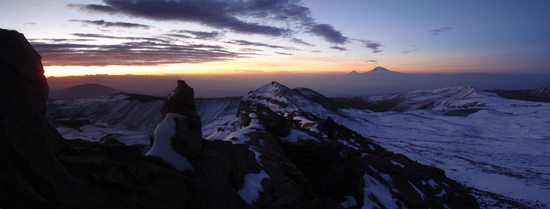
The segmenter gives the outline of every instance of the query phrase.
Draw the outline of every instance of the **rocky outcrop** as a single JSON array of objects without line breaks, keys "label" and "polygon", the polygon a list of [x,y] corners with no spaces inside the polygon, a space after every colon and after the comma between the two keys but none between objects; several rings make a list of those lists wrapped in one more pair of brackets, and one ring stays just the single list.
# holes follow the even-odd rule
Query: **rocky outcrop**
[{"label": "rocky outcrop", "polygon": [[0,208],[13,209],[38,208],[179,208],[185,206],[193,207],[194,203],[190,201],[194,190],[190,177],[173,169],[170,165],[155,158],[143,156],[138,148],[125,146],[115,142],[93,143],[76,140],[67,142],[50,124],[45,116],[48,87],[39,56],[32,48],[23,35],[14,31],[0,30],[0,94]]},{"label": "rocky outcrop", "polygon": [[317,105],[303,91],[289,89],[275,81],[249,93],[240,103],[237,120],[230,123],[217,135],[210,136],[211,140],[231,141],[235,144],[247,144],[256,155],[256,159],[261,170],[266,173],[266,178],[261,179],[262,189],[257,191],[261,194],[249,204],[259,208],[479,208],[477,202],[467,189],[458,183],[446,177],[443,171],[434,167],[419,164],[402,155],[389,152],[367,139],[327,117],[323,119],[317,115],[327,115],[329,106]]}]

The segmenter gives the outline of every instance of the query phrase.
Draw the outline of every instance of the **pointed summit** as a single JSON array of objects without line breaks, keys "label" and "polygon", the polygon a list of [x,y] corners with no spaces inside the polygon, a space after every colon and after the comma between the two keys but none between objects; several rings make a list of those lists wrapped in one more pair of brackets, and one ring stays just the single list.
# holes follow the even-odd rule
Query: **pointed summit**
[{"label": "pointed summit", "polygon": [[273,81],[269,83],[262,86],[253,92],[255,94],[262,94],[269,93],[267,94],[277,95],[290,90],[291,89],[275,81]]},{"label": "pointed summit", "polygon": [[369,71],[370,72],[394,72],[390,70],[381,66],[378,66]]},{"label": "pointed summit", "polygon": [[359,75],[360,73],[355,70],[352,71],[346,75]]},{"label": "pointed summit", "polygon": [[399,72],[393,71],[388,69],[381,66],[378,66],[363,74],[372,75],[393,75],[400,74]]}]

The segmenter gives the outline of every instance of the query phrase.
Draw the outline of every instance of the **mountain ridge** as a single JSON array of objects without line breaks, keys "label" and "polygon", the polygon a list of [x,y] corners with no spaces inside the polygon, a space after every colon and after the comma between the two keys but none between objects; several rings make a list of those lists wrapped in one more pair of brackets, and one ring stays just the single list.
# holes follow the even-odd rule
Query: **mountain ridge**
[{"label": "mountain ridge", "polygon": [[85,84],[77,85],[62,89],[54,90],[50,90],[50,98],[59,99],[76,99],[96,97],[105,96],[116,93],[121,92],[115,89],[108,86],[95,83],[87,83]]}]

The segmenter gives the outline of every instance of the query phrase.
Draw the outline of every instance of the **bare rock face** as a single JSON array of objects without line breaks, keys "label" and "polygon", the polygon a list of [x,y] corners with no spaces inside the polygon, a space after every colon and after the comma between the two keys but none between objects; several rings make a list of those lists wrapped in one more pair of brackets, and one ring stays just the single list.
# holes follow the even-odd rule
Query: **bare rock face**
[{"label": "bare rock face", "polygon": [[[175,133],[171,139],[171,148],[182,157],[190,161],[194,169],[191,173],[194,177],[193,181],[197,189],[197,193],[201,198],[196,199],[195,202],[199,208],[210,208],[214,209],[221,208],[247,208],[251,207],[240,197],[238,192],[243,183],[244,176],[248,173],[260,171],[255,158],[254,153],[248,150],[248,146],[244,145],[235,145],[230,142],[218,141],[207,141],[202,138],[201,125],[200,119],[196,111],[194,96],[194,90],[189,86],[184,81],[180,80],[172,94],[168,98],[161,111],[162,116],[166,121],[167,114],[175,114],[179,116],[175,118]],[[160,139],[155,139],[153,143],[158,143]],[[178,162],[172,162],[173,165]]]},{"label": "bare rock face", "polygon": [[177,119],[176,130],[176,135],[172,140],[172,144],[176,152],[183,156],[194,158],[201,153],[204,145],[202,137],[202,127],[200,119],[196,111],[194,96],[194,90],[183,80],[177,81],[177,86],[173,92],[168,98],[161,110],[162,117],[165,118],[167,113],[174,113],[183,116],[181,119]]},{"label": "bare rock face", "polygon": [[7,208],[56,208],[56,203],[65,202],[70,205],[76,205],[79,200],[72,192],[80,188],[56,158],[54,152],[63,146],[63,139],[54,128],[50,126],[45,116],[48,87],[38,53],[33,49],[22,34],[12,31],[0,29],[0,80],[0,200],[0,207]]}]

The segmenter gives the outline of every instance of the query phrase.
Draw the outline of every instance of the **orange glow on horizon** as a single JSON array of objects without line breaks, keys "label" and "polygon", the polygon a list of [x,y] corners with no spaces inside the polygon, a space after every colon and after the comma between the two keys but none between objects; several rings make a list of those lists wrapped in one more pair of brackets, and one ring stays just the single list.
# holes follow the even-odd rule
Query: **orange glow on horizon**
[{"label": "orange glow on horizon", "polygon": [[303,62],[298,65],[291,61],[280,62],[246,61],[222,62],[216,62],[196,64],[180,64],[162,65],[140,66],[44,66],[45,73],[46,77],[84,76],[101,74],[108,75],[141,75],[230,75],[253,74],[279,74],[283,73],[306,74],[333,73],[346,73],[352,70],[367,70],[375,66],[367,64],[354,62],[334,62],[320,63],[314,60]]}]

